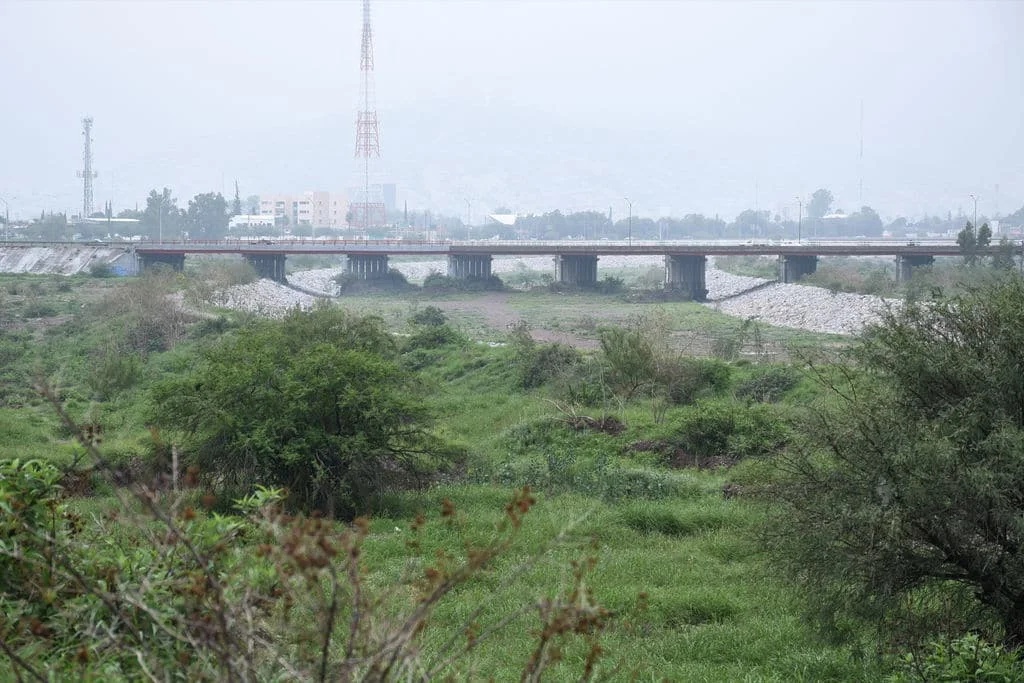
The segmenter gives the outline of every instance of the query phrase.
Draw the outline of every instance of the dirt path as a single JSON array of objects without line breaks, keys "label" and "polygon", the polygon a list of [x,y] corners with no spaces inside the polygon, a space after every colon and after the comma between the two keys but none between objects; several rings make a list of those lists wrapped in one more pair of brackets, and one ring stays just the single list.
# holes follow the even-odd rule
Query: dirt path
[{"label": "dirt path", "polygon": [[[450,301],[438,301],[431,304],[447,311],[459,311],[479,314],[483,316],[489,326],[500,331],[509,330],[524,317],[508,305],[509,293],[490,293],[470,300]],[[596,340],[583,338],[564,332],[547,329],[531,329],[530,333],[535,340],[545,342],[555,342],[579,348],[596,348],[598,344]]]}]

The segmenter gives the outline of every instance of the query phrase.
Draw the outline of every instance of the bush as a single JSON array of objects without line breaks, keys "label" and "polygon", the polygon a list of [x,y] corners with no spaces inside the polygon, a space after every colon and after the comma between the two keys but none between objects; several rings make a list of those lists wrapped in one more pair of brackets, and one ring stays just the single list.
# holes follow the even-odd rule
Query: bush
[{"label": "bush", "polygon": [[433,306],[426,306],[426,307],[413,313],[410,317],[409,321],[415,325],[424,326],[432,326],[436,327],[444,325],[449,321],[446,315],[440,308]]},{"label": "bush", "polygon": [[517,379],[519,386],[526,389],[538,387],[559,376],[580,363],[582,356],[575,348],[556,343],[536,345],[526,354],[517,354],[516,360],[517,366]]},{"label": "bush", "polygon": [[121,392],[134,386],[140,380],[142,369],[142,361],[137,353],[119,353],[108,348],[104,351],[94,355],[86,376],[86,383],[97,400],[109,400]]},{"label": "bush", "polygon": [[471,276],[464,278],[455,278],[436,272],[431,272],[424,280],[423,289],[427,291],[442,292],[468,292],[491,291],[502,291],[505,287],[501,279],[494,275],[486,277]]},{"label": "bush", "polygon": [[27,303],[22,310],[22,315],[26,318],[38,318],[51,317],[58,314],[57,309],[52,305],[45,302],[33,300]]},{"label": "bush", "polygon": [[737,385],[735,392],[736,397],[740,399],[768,403],[779,401],[785,393],[796,386],[799,381],[799,374],[793,369],[787,366],[774,366],[759,371],[755,374]]},{"label": "bush", "polygon": [[817,373],[827,393],[818,407],[807,416],[805,448],[792,449],[785,463],[786,480],[776,488],[777,513],[772,539],[776,559],[796,577],[808,577],[804,589],[821,612],[874,619],[906,612],[914,594],[949,595],[952,583],[968,590],[974,604],[958,613],[966,619],[979,614],[1000,624],[1002,633],[992,634],[1011,649],[1024,645],[1024,551],[1020,542],[1024,460],[1024,393],[1020,351],[1024,346],[1024,279],[1013,273],[955,298],[908,304],[899,311],[885,314],[881,323],[868,331],[853,352],[853,364],[838,371]]},{"label": "bush", "polygon": [[109,264],[101,262],[94,262],[89,269],[90,276],[96,278],[107,278],[115,276],[113,270]]},{"label": "bush", "polygon": [[15,460],[0,460],[0,596],[5,601],[38,600],[45,591],[51,588],[53,577],[50,572],[39,569],[53,566],[48,560],[50,547],[46,540],[48,532],[65,527],[64,510],[59,504],[61,472],[55,466],[36,460],[23,461]]},{"label": "bush", "polygon": [[678,417],[675,426],[677,435],[675,439],[678,446],[695,459],[722,457],[741,459],[748,457],[769,455],[780,451],[790,440],[790,429],[770,406],[755,405],[747,406],[726,400],[701,401],[683,410]]},{"label": "bush", "polygon": [[725,363],[713,359],[685,358],[669,359],[659,363],[655,380],[671,403],[678,405],[688,405],[701,398],[709,398],[721,393],[727,388],[731,379],[731,367]]},{"label": "bush", "polygon": [[404,274],[392,267],[386,274],[370,279],[363,278],[353,273],[343,272],[334,278],[339,294],[356,294],[362,292],[403,292],[415,289],[414,285],[410,284]]},{"label": "bush", "polygon": [[419,349],[433,349],[445,346],[466,346],[471,342],[466,336],[449,325],[443,324],[439,326],[426,327],[416,331],[407,338],[403,346],[405,351],[413,351]]},{"label": "bush", "polygon": [[202,362],[190,375],[162,382],[152,393],[151,418],[156,425],[180,429],[192,461],[215,484],[226,491],[251,489],[256,483],[289,488],[289,503],[302,510],[317,510],[349,519],[370,509],[381,493],[391,488],[414,485],[455,456],[455,452],[430,433],[431,416],[415,378],[395,364],[395,346],[378,318],[357,318],[334,309],[320,307],[309,313],[294,311],[285,320],[257,322],[204,352]]}]

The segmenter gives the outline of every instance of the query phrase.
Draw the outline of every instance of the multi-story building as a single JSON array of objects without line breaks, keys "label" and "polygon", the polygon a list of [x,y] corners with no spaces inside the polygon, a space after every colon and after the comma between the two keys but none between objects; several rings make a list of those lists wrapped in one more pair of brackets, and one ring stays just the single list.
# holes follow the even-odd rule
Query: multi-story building
[{"label": "multi-story building", "polygon": [[341,229],[349,227],[346,218],[348,210],[348,201],[345,193],[322,191],[307,191],[301,194],[291,195],[284,194],[260,196],[260,213],[264,215],[273,215],[279,224],[293,229],[309,226],[316,228],[328,228]]}]

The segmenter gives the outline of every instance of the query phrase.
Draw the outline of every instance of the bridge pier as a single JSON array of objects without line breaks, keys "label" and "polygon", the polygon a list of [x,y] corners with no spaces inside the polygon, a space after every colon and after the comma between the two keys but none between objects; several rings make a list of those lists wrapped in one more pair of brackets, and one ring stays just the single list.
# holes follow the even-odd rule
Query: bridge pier
[{"label": "bridge pier", "polygon": [[898,255],[896,258],[896,277],[898,283],[908,282],[911,278],[915,268],[934,265],[934,256],[928,255]]},{"label": "bridge pier", "polygon": [[491,277],[491,272],[492,255],[476,255],[450,254],[448,258],[448,268],[447,273],[449,277],[461,279],[472,278],[486,279]]},{"label": "bridge pier", "polygon": [[256,271],[259,277],[269,279],[282,283],[286,282],[285,265],[286,254],[281,253],[246,253],[244,256],[246,260]]},{"label": "bridge pier", "polygon": [[359,279],[368,280],[384,277],[389,272],[388,257],[386,254],[359,254],[351,253],[347,255],[346,272],[355,276]]},{"label": "bridge pier", "polygon": [[184,271],[185,253],[137,253],[138,267],[138,272],[144,273],[159,265],[169,267],[176,272]]},{"label": "bridge pier", "polygon": [[558,274],[558,281],[562,283],[580,286],[595,286],[597,282],[597,267],[598,257],[586,255],[557,255],[555,260]]},{"label": "bridge pier", "polygon": [[705,274],[707,257],[703,255],[666,255],[665,260],[666,277],[665,282],[665,289],[686,293],[689,299],[696,301],[706,301],[707,293]]},{"label": "bridge pier", "polygon": [[793,283],[797,282],[805,276],[816,272],[818,257],[815,255],[786,255],[784,254],[779,256],[779,280],[784,283]]}]

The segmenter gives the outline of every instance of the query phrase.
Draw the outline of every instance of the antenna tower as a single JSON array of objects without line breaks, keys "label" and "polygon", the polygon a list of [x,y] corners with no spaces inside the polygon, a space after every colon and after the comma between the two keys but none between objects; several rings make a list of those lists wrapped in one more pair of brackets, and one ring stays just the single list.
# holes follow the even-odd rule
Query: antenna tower
[{"label": "antenna tower", "polygon": [[83,179],[83,191],[82,220],[87,218],[93,213],[93,180],[98,174],[93,169],[92,143],[91,132],[93,121],[92,117],[82,118],[84,140],[83,159],[83,169],[77,172],[77,176]]},{"label": "antenna tower", "polygon": [[361,110],[357,113],[356,131],[355,158],[364,158],[364,185],[363,202],[352,203],[352,211],[355,221],[364,231],[376,225],[383,224],[386,220],[384,203],[377,201],[371,201],[369,174],[370,158],[380,158],[378,118],[374,103],[373,80],[374,66],[372,26],[369,0],[363,0],[363,18],[360,67],[362,76],[361,89]]}]

